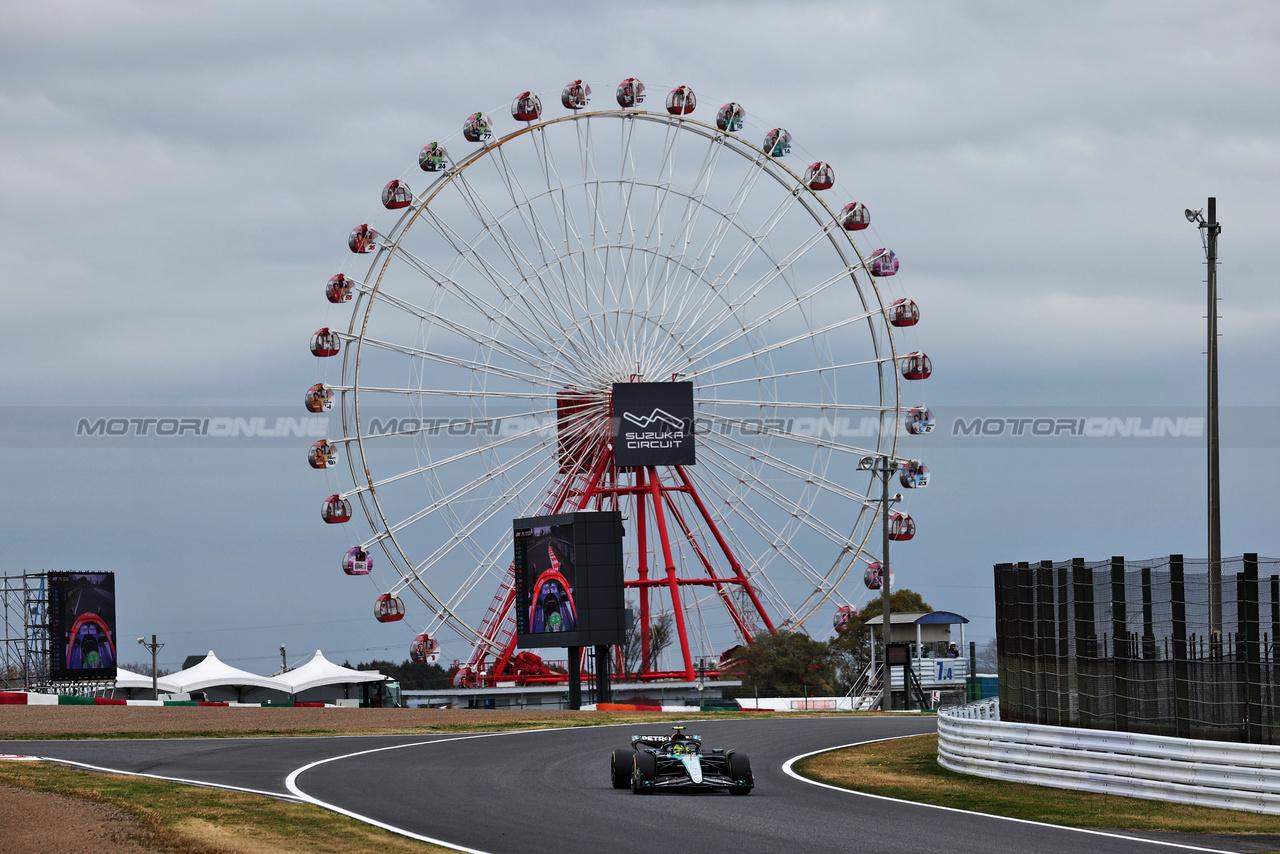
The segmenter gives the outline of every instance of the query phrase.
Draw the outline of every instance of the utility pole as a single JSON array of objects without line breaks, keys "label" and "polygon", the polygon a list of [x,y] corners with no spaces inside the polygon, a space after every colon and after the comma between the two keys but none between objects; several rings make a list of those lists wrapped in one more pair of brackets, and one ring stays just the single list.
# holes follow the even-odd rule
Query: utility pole
[{"label": "utility pole", "polygon": [[893,706],[891,677],[892,671],[888,663],[888,645],[892,642],[891,615],[890,547],[890,504],[899,498],[890,498],[889,487],[891,475],[897,468],[896,461],[882,455],[877,457],[863,457],[859,464],[859,470],[878,472],[881,476],[882,562],[881,571],[882,610],[882,645],[885,652],[883,668],[885,674],[881,708],[892,711]]},{"label": "utility pole", "polygon": [[144,638],[137,638],[138,643],[142,645],[151,652],[152,661],[153,699],[159,700],[158,691],[157,653],[165,644],[157,642],[157,636],[153,633],[150,643],[145,642]]},{"label": "utility pole", "polygon": [[1208,467],[1207,465],[1209,615],[1211,640],[1215,645],[1221,643],[1223,626],[1222,617],[1222,579],[1220,509],[1219,442],[1217,295],[1216,271],[1218,251],[1218,239],[1221,229],[1216,217],[1216,197],[1208,197],[1207,202],[1207,221],[1200,210],[1186,209],[1185,217],[1200,229],[1206,257],[1207,273],[1207,441]]}]

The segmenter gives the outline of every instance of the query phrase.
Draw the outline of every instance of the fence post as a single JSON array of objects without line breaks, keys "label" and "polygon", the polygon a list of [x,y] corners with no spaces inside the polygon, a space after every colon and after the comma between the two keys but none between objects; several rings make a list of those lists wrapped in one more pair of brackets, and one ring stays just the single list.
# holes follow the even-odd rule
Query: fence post
[{"label": "fence post", "polygon": [[1016,573],[1012,563],[995,564],[997,661],[998,689],[1003,718],[1012,721],[1022,721],[1018,675],[1016,658],[1020,649],[1015,635],[1018,629],[1017,616],[1017,586]]},{"label": "fence post", "polygon": [[1077,716],[1073,713],[1075,689],[1072,678],[1074,671],[1074,663],[1068,647],[1069,627],[1069,594],[1067,566],[1064,564],[1058,567],[1057,576],[1058,626],[1056,650],[1059,703],[1058,712],[1060,723],[1067,726],[1077,726]]},{"label": "fence post", "polygon": [[1183,555],[1170,555],[1170,574],[1173,642],[1174,678],[1174,707],[1176,734],[1179,738],[1191,738],[1190,703],[1190,686],[1188,674],[1185,589],[1183,571]]},{"label": "fence post", "polygon": [[1039,722],[1054,725],[1062,725],[1059,715],[1060,699],[1057,695],[1057,683],[1058,671],[1055,650],[1054,588],[1052,573],[1052,561],[1042,561],[1035,573],[1036,587],[1036,658],[1040,665],[1040,677],[1038,681],[1038,695]]},{"label": "fence post", "polygon": [[1264,741],[1262,700],[1261,693],[1261,650],[1258,575],[1258,558],[1256,553],[1247,553],[1243,555],[1244,573],[1244,600],[1241,604],[1245,615],[1243,621],[1245,657],[1245,717],[1248,743],[1258,744]]},{"label": "fence post", "polygon": [[1095,728],[1098,708],[1097,676],[1097,632],[1094,617],[1094,595],[1092,570],[1087,567],[1083,558],[1072,558],[1072,570],[1075,607],[1077,678],[1079,725],[1084,728]]},{"label": "fence post", "polygon": [[1113,692],[1115,708],[1115,730],[1125,732],[1129,730],[1129,703],[1130,677],[1128,664],[1129,650],[1129,637],[1125,608],[1126,598],[1124,557],[1114,555],[1111,559],[1110,575],[1113,615],[1112,628]]}]

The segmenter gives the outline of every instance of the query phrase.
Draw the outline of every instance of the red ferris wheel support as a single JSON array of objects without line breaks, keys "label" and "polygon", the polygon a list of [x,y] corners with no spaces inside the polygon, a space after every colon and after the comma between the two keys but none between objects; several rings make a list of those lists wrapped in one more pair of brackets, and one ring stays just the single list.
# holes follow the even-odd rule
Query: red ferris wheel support
[{"label": "red ferris wheel support", "polygon": [[[575,443],[574,453],[564,454],[565,428],[561,420],[562,468],[540,512],[546,516],[578,510],[618,510],[632,520],[626,550],[635,557],[636,575],[624,580],[625,587],[638,592],[642,671],[631,675],[642,680],[675,679],[693,680],[697,674],[686,603],[697,588],[712,588],[729,616],[741,641],[750,644],[754,625],[775,633],[776,629],[749,578],[699,492],[686,466],[617,467],[609,434],[598,428],[591,439]],[[561,674],[525,672],[516,653],[514,586],[509,576],[496,595],[480,630],[485,642],[477,644],[467,664],[460,669],[458,682],[473,683],[491,653],[495,653],[488,678],[533,682],[564,681]],[[679,642],[680,667],[663,671],[652,667],[650,624],[656,600],[671,609]]]}]

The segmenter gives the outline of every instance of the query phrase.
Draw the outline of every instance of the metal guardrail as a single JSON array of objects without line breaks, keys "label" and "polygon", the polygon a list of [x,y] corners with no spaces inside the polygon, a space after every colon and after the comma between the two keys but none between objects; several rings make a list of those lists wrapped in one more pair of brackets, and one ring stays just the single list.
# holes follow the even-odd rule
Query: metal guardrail
[{"label": "metal guardrail", "polygon": [[998,702],[994,700],[941,710],[938,717],[938,761],[952,771],[996,779],[1093,792],[1280,815],[1280,747],[1197,740],[1099,730],[1016,723],[1000,721]]}]

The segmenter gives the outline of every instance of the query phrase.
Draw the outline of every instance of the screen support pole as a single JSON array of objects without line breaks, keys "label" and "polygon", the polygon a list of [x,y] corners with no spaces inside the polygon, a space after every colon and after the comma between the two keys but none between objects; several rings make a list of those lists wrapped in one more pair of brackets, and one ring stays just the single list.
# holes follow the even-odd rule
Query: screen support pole
[{"label": "screen support pole", "polygon": [[581,710],[581,647],[568,647],[569,691],[568,705],[570,710]]}]

